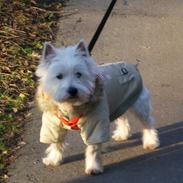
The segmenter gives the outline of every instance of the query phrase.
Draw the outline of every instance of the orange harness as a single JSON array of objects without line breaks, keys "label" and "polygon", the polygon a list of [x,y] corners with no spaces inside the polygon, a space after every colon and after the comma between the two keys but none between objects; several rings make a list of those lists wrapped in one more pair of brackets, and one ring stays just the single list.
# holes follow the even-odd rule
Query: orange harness
[{"label": "orange harness", "polygon": [[64,118],[65,117],[60,117],[56,115],[57,117],[58,119],[59,117],[60,122],[67,126],[69,126],[71,129],[76,130],[80,130],[80,129],[77,125],[78,122],[81,116],[82,115],[74,117],[70,120],[70,121]]}]

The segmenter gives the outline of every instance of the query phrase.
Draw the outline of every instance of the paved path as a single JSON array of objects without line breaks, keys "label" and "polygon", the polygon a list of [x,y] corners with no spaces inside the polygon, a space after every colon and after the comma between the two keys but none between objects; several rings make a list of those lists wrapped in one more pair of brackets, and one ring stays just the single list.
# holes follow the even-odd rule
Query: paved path
[{"label": "paved path", "polygon": [[[116,7],[96,45],[93,54],[98,63],[111,62],[122,60],[132,63],[136,63],[140,61],[139,67],[147,87],[151,90],[154,110],[154,114],[157,119],[157,127],[160,133],[161,147],[155,151],[148,152],[143,150],[140,139],[140,128],[134,117],[130,116],[130,123],[133,124],[133,134],[130,140],[120,143],[111,142],[105,145],[103,157],[105,169],[105,173],[99,176],[86,176],[84,173],[84,146],[81,141],[80,136],[76,133],[69,133],[67,140],[70,144],[66,152],[65,163],[57,168],[45,167],[41,162],[41,158],[44,154],[44,150],[46,146],[39,143],[39,131],[41,123],[41,115],[34,109],[32,109],[32,117],[25,127],[25,132],[22,137],[27,144],[17,153],[17,161],[10,168],[10,176],[9,183],[51,183],[82,182],[93,183],[97,182],[112,183],[135,183],[139,182],[146,183],[183,183],[183,121],[183,84],[183,5],[183,0],[161,0],[157,1],[135,0],[119,0]],[[74,44],[82,37],[89,42],[110,0],[102,0],[98,1],[90,0],[83,1],[79,0],[72,0],[67,7],[65,13],[71,15],[60,20],[60,29],[58,33],[57,44],[59,46],[66,44]]]}]

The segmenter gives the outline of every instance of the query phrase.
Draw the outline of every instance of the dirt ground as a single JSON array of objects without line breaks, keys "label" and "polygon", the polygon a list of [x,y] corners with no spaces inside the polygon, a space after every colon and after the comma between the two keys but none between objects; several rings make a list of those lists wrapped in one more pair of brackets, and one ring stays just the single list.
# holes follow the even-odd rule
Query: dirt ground
[{"label": "dirt ground", "polygon": [[[98,63],[105,63],[123,60],[129,63],[139,63],[139,68],[142,74],[145,84],[151,91],[154,112],[153,113],[157,120],[157,127],[160,134],[160,138],[161,144],[160,148],[154,151],[143,151],[140,139],[140,127],[133,116],[128,116],[132,125],[132,137],[127,141],[120,143],[111,141],[104,146],[103,154],[105,173],[99,176],[86,176],[84,173],[84,146],[78,133],[76,132],[68,134],[67,141],[69,145],[65,153],[66,157],[63,165],[56,167],[46,167],[42,164],[41,159],[44,155],[45,145],[39,143],[39,133],[41,122],[41,115],[34,107],[31,111],[32,115],[31,119],[27,122],[22,139],[27,143],[17,153],[18,158],[15,163],[10,166],[10,176],[9,183],[48,183],[85,182],[89,183],[100,182],[123,182],[134,183],[138,182],[147,183],[179,183],[183,182],[183,121],[183,63],[183,39],[183,0],[153,0],[149,1],[143,0],[119,0],[98,41],[92,53]],[[89,42],[97,27],[110,0],[88,0],[84,1],[78,0],[71,0],[65,10],[65,14],[68,15],[61,19],[59,23],[60,27],[57,37],[57,46],[59,46],[77,43],[81,37]]]}]

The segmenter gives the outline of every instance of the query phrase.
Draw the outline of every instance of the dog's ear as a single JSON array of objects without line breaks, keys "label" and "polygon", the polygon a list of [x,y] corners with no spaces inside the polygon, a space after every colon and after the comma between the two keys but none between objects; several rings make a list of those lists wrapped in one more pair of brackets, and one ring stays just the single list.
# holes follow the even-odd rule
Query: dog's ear
[{"label": "dog's ear", "polygon": [[45,61],[52,56],[54,56],[56,53],[56,48],[49,42],[45,42],[44,45],[43,52],[42,56],[43,54],[43,60],[45,60]]},{"label": "dog's ear", "polygon": [[89,53],[88,48],[84,40],[85,39],[81,39],[79,43],[77,44],[76,51],[78,52],[83,56],[87,56],[85,57],[89,56]]},{"label": "dog's ear", "polygon": [[51,43],[47,42],[46,43],[45,41],[42,55],[42,59],[41,57],[40,63],[36,71],[36,76],[40,77],[40,78],[45,75],[45,74],[47,71],[47,69],[52,60],[52,56],[53,58],[56,54],[56,49]]}]

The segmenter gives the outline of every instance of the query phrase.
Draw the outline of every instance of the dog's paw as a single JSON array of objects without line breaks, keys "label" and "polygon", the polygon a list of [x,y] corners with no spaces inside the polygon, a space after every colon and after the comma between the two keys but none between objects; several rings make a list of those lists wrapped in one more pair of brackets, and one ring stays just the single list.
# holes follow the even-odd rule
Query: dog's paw
[{"label": "dog's paw", "polygon": [[46,157],[42,159],[43,164],[45,164],[47,166],[58,166],[62,163],[61,162],[60,160],[49,159],[51,158]]},{"label": "dog's paw", "polygon": [[45,165],[57,166],[60,165],[60,164],[63,159],[62,152],[62,148],[60,147],[63,147],[59,144],[52,144],[47,148],[46,153],[46,157],[43,158],[42,161]]},{"label": "dog's paw", "polygon": [[157,131],[156,129],[146,129],[144,130],[143,131],[143,148],[147,150],[152,150],[157,148],[160,144]]},{"label": "dog's paw", "polygon": [[89,168],[85,170],[85,173],[89,175],[97,175],[103,173],[103,168],[97,168],[99,169],[95,168]]},{"label": "dog's paw", "polygon": [[118,128],[113,132],[112,139],[116,141],[122,141],[126,140],[131,136],[130,131],[130,130],[129,126],[125,126],[125,128],[121,129],[122,128]]},{"label": "dog's paw", "polygon": [[112,139],[116,141],[123,141],[128,139],[130,135],[128,133],[124,134],[125,133],[122,134],[116,133],[115,130],[112,136]]},{"label": "dog's paw", "polygon": [[155,139],[157,140],[151,142],[151,143],[148,142],[143,144],[143,149],[148,150],[153,150],[159,147],[160,143],[159,144],[159,139]]}]

